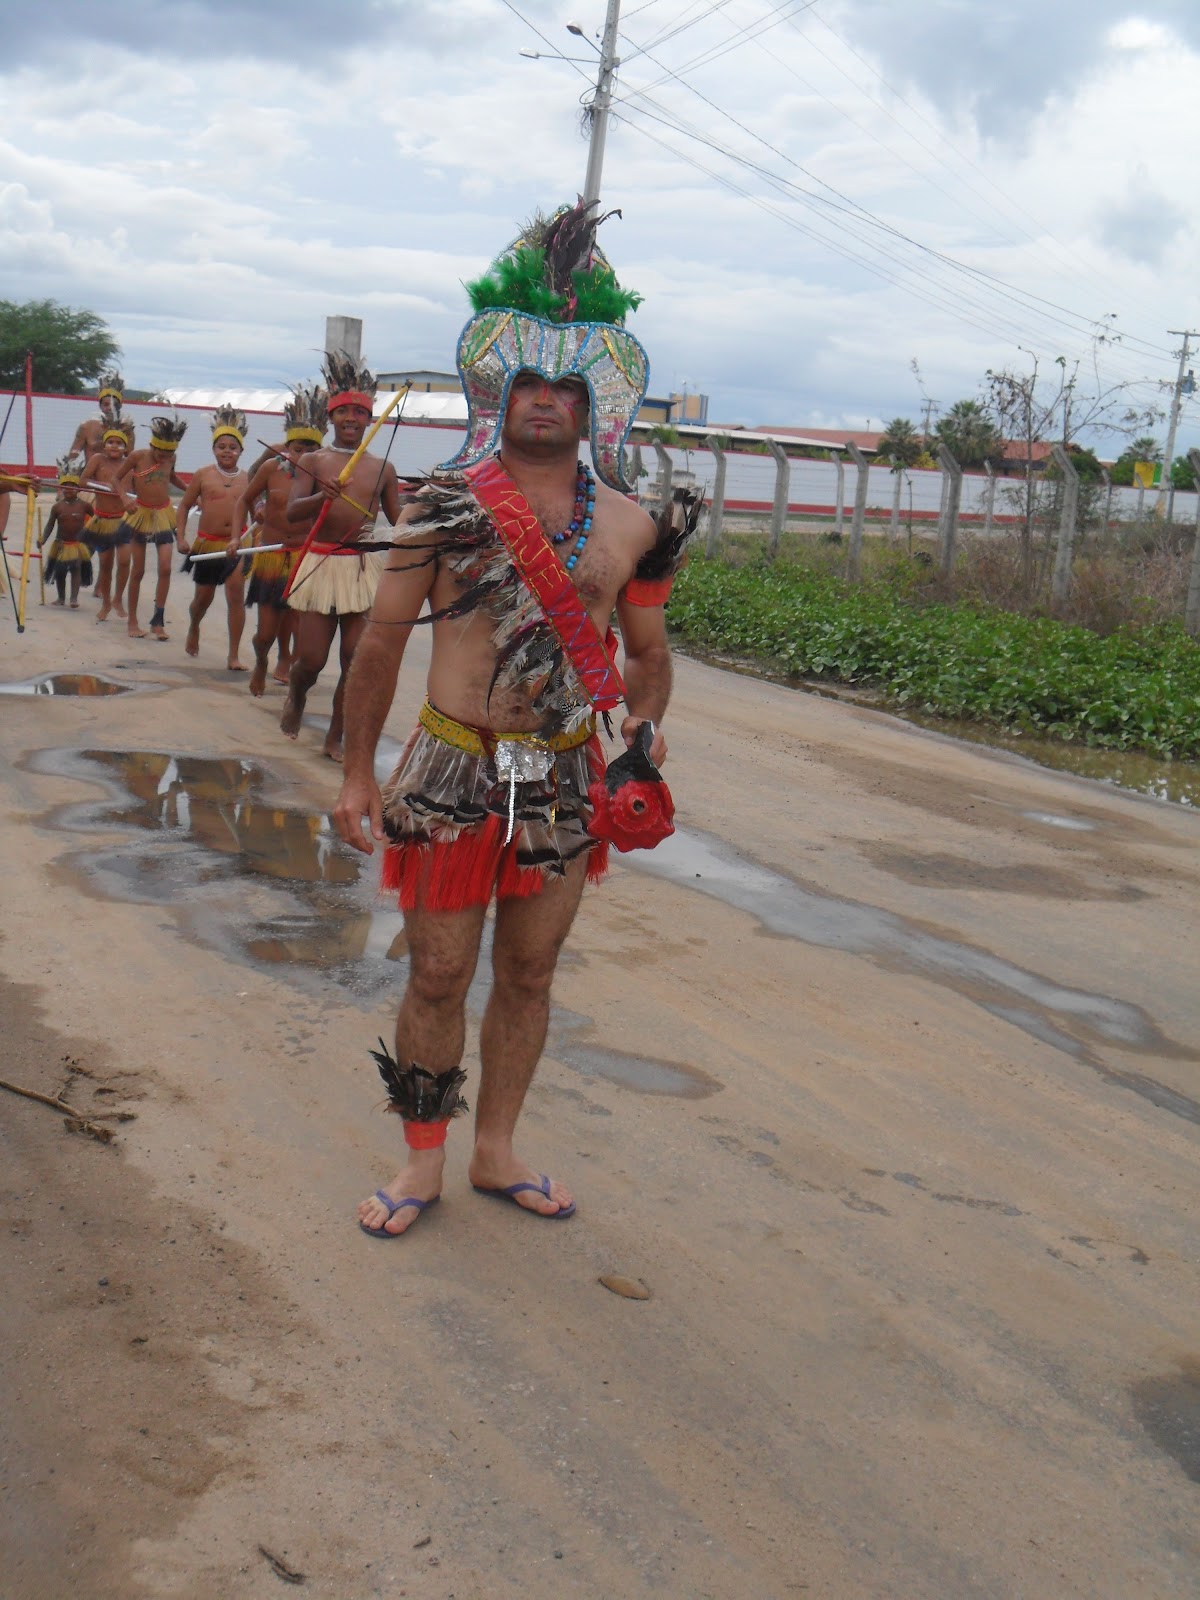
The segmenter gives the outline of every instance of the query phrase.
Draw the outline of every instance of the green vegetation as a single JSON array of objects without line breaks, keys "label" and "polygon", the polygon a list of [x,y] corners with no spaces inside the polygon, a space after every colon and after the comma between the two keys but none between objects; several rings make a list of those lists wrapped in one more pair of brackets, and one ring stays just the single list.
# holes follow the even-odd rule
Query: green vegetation
[{"label": "green vegetation", "polygon": [[790,678],[821,678],[873,688],[900,707],[951,717],[989,721],[1008,729],[1117,749],[1141,749],[1161,758],[1200,759],[1200,643],[1172,622],[1118,630],[1105,636],[1050,617],[1020,615],[970,602],[926,603],[919,590],[929,575],[899,559],[872,584],[852,588],[828,571],[752,561],[737,568],[695,557],[677,581],[668,612],[672,629],[683,645],[741,656]]},{"label": "green vegetation", "polygon": [[0,388],[24,388],[26,352],[33,352],[33,384],[38,391],[81,395],[118,353],[118,346],[106,324],[97,314],[86,310],[75,310],[48,299],[18,303],[0,299]]}]

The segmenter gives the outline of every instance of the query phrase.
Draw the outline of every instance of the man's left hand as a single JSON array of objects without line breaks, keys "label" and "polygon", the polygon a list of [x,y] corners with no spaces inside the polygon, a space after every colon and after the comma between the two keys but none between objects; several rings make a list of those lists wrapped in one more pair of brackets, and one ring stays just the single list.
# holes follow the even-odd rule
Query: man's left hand
[{"label": "man's left hand", "polygon": [[[619,732],[627,748],[633,746],[639,726],[644,722],[653,720],[645,717],[630,715],[623,718]],[[649,755],[655,766],[661,767],[667,756],[667,745],[661,729],[655,725],[654,736],[651,743]]]}]

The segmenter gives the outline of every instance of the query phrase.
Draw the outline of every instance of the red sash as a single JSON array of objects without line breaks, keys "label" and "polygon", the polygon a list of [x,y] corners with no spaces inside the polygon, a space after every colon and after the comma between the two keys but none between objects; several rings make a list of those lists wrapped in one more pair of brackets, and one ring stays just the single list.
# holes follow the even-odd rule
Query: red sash
[{"label": "red sash", "polygon": [[463,478],[496,527],[524,583],[541,606],[545,616],[559,638],[594,708],[606,712],[624,701],[624,685],[606,645],[529,504],[498,460],[493,457],[464,470]]}]

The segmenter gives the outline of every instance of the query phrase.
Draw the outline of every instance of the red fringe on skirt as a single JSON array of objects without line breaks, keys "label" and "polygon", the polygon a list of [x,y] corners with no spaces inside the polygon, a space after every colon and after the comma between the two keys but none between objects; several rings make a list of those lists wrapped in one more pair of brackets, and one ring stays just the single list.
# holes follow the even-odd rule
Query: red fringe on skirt
[{"label": "red fringe on skirt", "polygon": [[[396,891],[400,910],[457,911],[488,904],[494,891],[497,899],[532,896],[542,891],[547,875],[539,866],[518,867],[516,838],[506,846],[503,841],[507,826],[503,817],[489,816],[483,824],[460,833],[455,839],[443,842],[404,841],[389,845],[382,861],[381,889]],[[590,851],[586,881],[599,882],[608,871],[607,844],[596,843]]]}]

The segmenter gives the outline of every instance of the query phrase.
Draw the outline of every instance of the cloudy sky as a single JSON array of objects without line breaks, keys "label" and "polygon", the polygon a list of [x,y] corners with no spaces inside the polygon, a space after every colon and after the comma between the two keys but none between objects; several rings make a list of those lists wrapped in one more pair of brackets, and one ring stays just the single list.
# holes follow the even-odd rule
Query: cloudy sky
[{"label": "cloudy sky", "polygon": [[[1127,383],[1137,406],[1161,402],[1179,344],[1166,330],[1200,327],[1199,123],[1200,7],[1190,0],[624,0],[616,113],[606,148],[604,203],[623,208],[601,237],[622,278],[647,297],[631,325],[651,352],[653,392],[692,388],[710,395],[710,418],[750,424],[861,426],[976,394],[986,369],[1082,361],[1091,386],[1097,327],[1121,336],[1097,347],[1101,387]],[[8,9],[0,79],[0,299],[48,297],[101,312],[120,339],[129,386],[280,385],[314,372],[328,312],[362,316],[365,354],[378,368],[449,367],[467,309],[461,281],[478,273],[526,214],[576,195],[587,160],[579,122],[606,0],[170,0],[44,0]],[[1178,446],[1200,445],[1200,402],[1186,406]],[[582,60],[527,59],[523,48]]]}]

